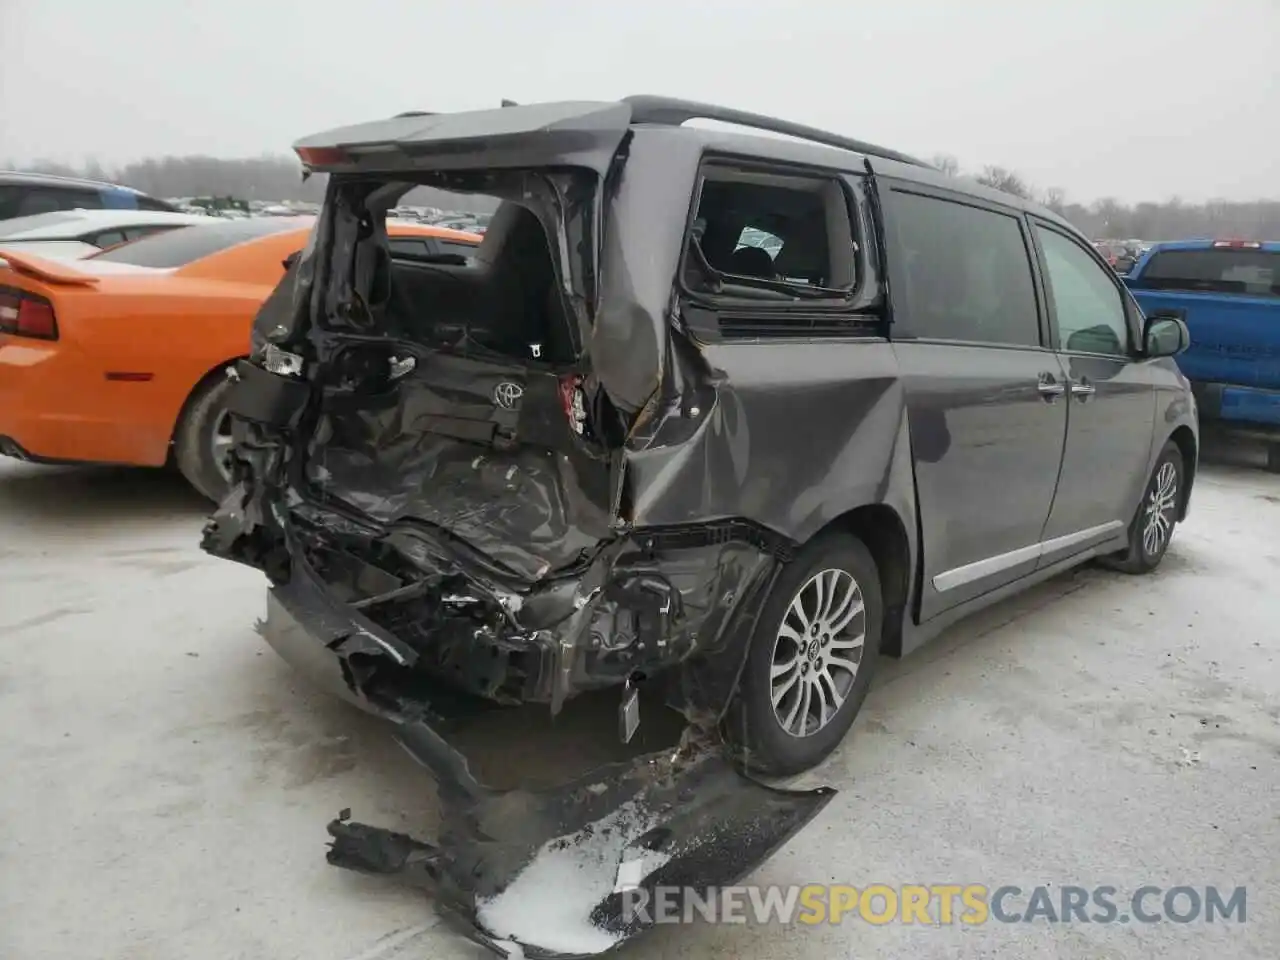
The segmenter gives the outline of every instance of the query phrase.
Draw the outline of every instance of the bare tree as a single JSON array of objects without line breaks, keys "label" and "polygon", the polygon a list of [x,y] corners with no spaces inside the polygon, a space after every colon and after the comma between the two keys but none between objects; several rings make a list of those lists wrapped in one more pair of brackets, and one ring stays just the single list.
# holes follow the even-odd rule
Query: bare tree
[{"label": "bare tree", "polygon": [[953,156],[948,154],[940,153],[934,155],[931,160],[932,165],[936,167],[939,171],[948,176],[958,176],[960,171],[959,161]]},{"label": "bare tree", "polygon": [[1023,198],[1029,198],[1031,194],[1030,189],[1024,180],[1016,173],[1000,166],[989,165],[984,167],[982,174],[976,178],[978,182],[986,186]]},{"label": "bare tree", "polygon": [[1067,209],[1065,190],[1057,187],[1050,187],[1044,193],[1042,204],[1062,217]]},{"label": "bare tree", "polygon": [[1097,200],[1093,206],[1093,211],[1100,222],[1097,224],[1100,228],[1098,235],[1103,238],[1116,239],[1125,239],[1120,235],[1125,232],[1122,227],[1123,210],[1117,201],[1113,198],[1108,197]]}]

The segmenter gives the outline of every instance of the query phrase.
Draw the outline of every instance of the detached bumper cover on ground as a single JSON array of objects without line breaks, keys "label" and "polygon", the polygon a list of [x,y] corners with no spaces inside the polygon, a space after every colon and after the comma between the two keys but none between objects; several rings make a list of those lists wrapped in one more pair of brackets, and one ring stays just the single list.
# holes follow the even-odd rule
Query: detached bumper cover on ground
[{"label": "detached bumper cover on ground", "polygon": [[701,890],[735,883],[754,869],[815,816],[835,794],[833,790],[793,791],[773,789],[739,773],[717,743],[688,741],[675,750],[600,768],[569,784],[545,791],[495,791],[472,776],[465,757],[445,739],[450,722],[448,699],[432,700],[427,689],[376,688],[377,662],[403,663],[414,652],[349,606],[333,599],[304,561],[296,560],[291,580],[272,589],[262,634],[275,650],[318,683],[395,723],[397,740],[437,778],[443,821],[435,844],[341,818],[328,825],[333,842],[327,859],[334,865],[393,878],[434,892],[441,910],[471,938],[505,954],[514,942],[531,957],[587,956],[606,951],[644,930],[642,923],[625,910],[624,889],[668,886]]}]

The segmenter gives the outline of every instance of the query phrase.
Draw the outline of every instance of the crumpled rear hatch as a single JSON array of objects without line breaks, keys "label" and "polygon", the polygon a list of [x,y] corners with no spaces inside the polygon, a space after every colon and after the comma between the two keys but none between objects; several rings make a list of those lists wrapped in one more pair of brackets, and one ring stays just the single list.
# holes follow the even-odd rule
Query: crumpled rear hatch
[{"label": "crumpled rear hatch", "polygon": [[490,359],[418,353],[415,367],[381,396],[334,393],[323,402],[317,428],[306,453],[305,473],[314,491],[333,498],[388,528],[401,523],[424,525],[477,550],[521,580],[532,581],[576,561],[610,535],[611,464],[606,454],[593,453],[572,436],[561,394],[562,381],[554,373]]}]

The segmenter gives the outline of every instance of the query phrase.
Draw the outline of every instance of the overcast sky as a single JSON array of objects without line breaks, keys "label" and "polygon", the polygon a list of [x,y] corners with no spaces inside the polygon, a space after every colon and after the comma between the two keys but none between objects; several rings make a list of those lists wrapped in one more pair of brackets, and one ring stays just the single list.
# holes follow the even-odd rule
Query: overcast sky
[{"label": "overcast sky", "polygon": [[0,159],[120,162],[153,155],[201,153],[233,157],[286,151],[295,138],[321,129],[410,109],[455,110],[496,105],[501,100],[606,99],[637,92],[676,95],[779,115],[922,155],[952,153],[968,171],[989,163],[1014,168],[1036,187],[1061,186],[1071,199],[1280,198],[1280,0],[732,0],[599,0],[592,4],[546,0],[0,0]]}]

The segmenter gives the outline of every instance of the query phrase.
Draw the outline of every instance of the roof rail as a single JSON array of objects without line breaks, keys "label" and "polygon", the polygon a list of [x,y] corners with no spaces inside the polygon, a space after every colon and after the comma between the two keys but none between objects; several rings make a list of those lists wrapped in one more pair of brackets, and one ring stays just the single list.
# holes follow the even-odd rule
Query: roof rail
[{"label": "roof rail", "polygon": [[928,163],[896,151],[808,126],[749,112],[681,99],[647,95],[625,97],[622,102],[632,106],[632,122],[678,126],[692,119],[707,119],[772,132],[837,148],[923,167],[932,167]]}]

